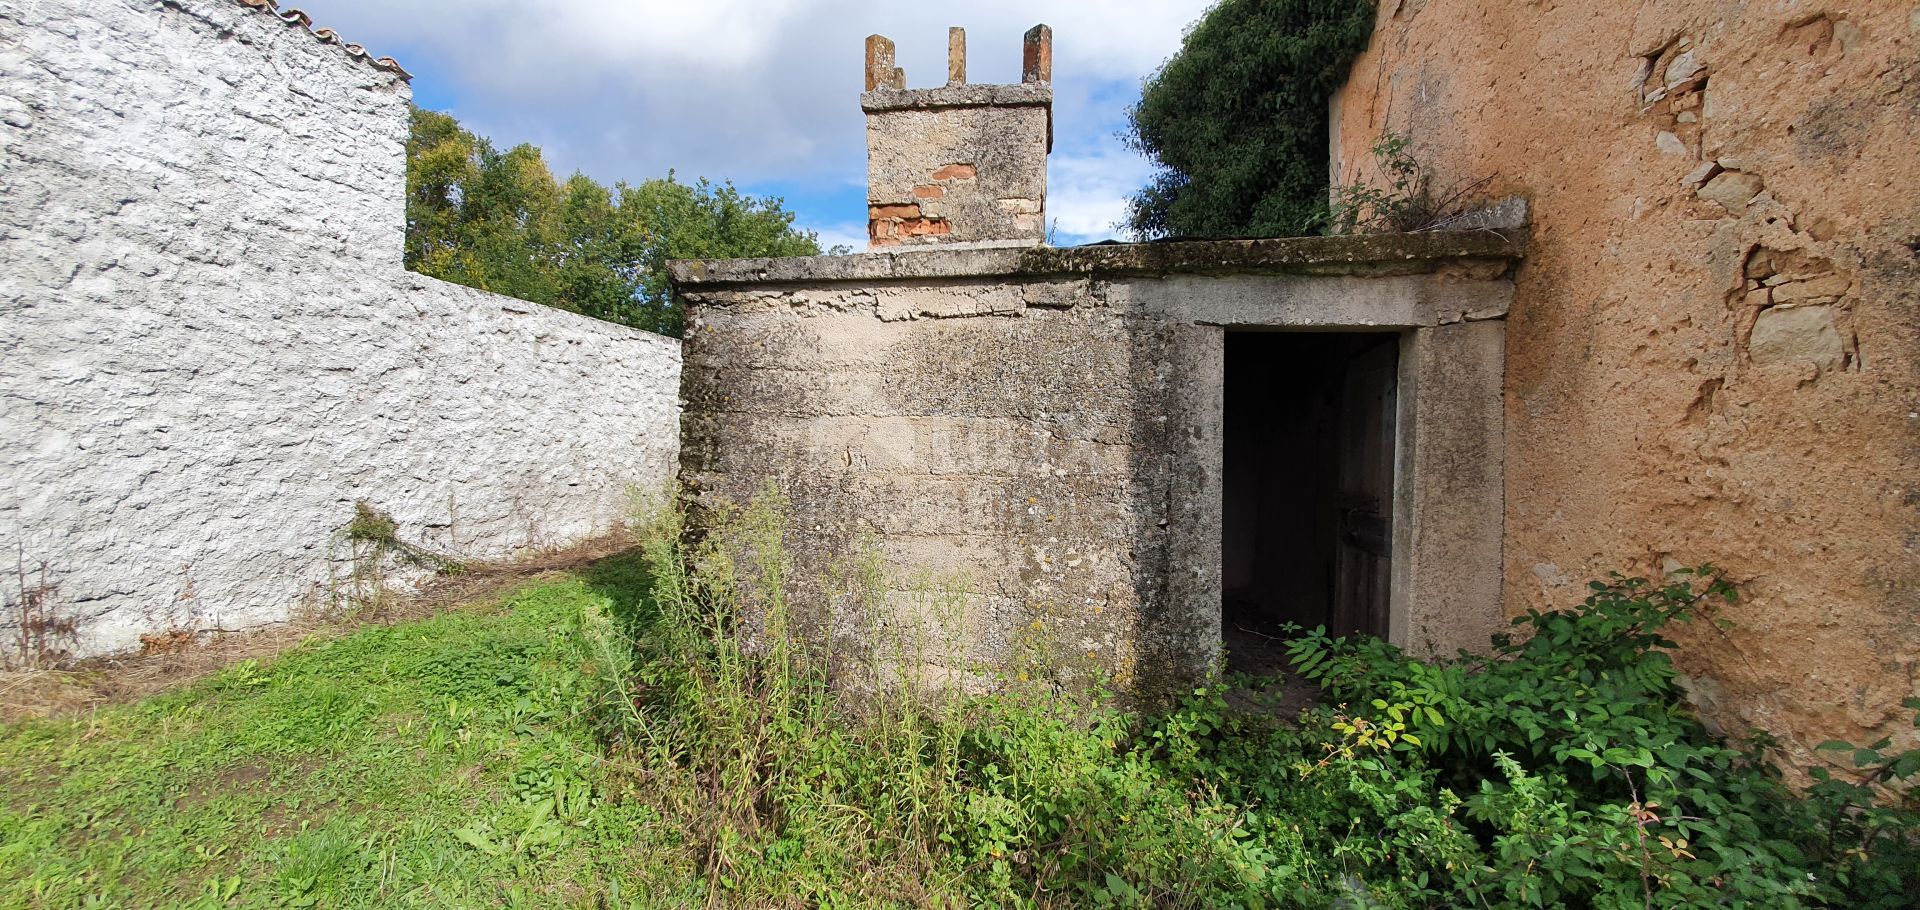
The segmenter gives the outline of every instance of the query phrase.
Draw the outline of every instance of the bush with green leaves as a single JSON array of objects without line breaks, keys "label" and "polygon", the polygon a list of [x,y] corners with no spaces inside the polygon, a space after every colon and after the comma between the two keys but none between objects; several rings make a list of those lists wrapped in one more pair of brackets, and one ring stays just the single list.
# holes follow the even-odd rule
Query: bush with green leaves
[{"label": "bush with green leaves", "polygon": [[[774,495],[692,536],[671,516],[648,544],[658,615],[605,628],[601,647],[632,674],[603,700],[609,733],[650,770],[657,813],[684,824],[711,899],[726,906],[1333,907],[1894,907],[1915,885],[1912,859],[1920,816],[1896,789],[1920,758],[1888,753],[1890,742],[1859,753],[1870,778],[1821,784],[1808,799],[1794,795],[1765,760],[1763,739],[1739,748],[1721,743],[1687,710],[1664,633],[1734,591],[1710,574],[1662,584],[1615,578],[1573,610],[1532,613],[1487,656],[1422,662],[1378,640],[1303,632],[1291,647],[1295,669],[1323,686],[1328,703],[1295,719],[1229,705],[1227,681],[1206,685],[1165,709],[1129,708],[1105,691],[1080,692],[1002,675],[987,695],[925,688],[928,655],[958,654],[958,640],[903,633],[878,607],[898,603],[870,555],[848,554],[849,567],[802,586],[787,555],[780,501]],[[837,652],[833,637],[814,634],[850,617],[886,655],[877,660]],[[801,615],[791,591],[825,592],[837,619]]]},{"label": "bush with green leaves", "polygon": [[1130,200],[1126,227],[1141,238],[1282,236],[1310,233],[1322,226],[1327,212],[1329,100],[1346,78],[1352,61],[1365,49],[1374,26],[1375,4],[1372,0],[1221,0],[1190,28],[1179,51],[1145,82],[1140,100],[1130,109],[1126,139],[1158,166],[1158,174]]},{"label": "bush with green leaves", "polygon": [[[1330,703],[1360,707],[1354,718],[1337,708],[1316,711],[1320,722],[1339,734],[1324,763],[1376,766],[1430,782],[1426,810],[1448,818],[1424,852],[1447,857],[1445,870],[1423,870],[1411,881],[1405,863],[1377,869],[1382,893],[1403,895],[1409,907],[1446,899],[1467,906],[1552,907],[1899,907],[1920,887],[1920,864],[1913,863],[1920,820],[1911,792],[1893,790],[1920,769],[1920,751],[1888,756],[1889,741],[1855,755],[1869,775],[1858,783],[1827,780],[1806,799],[1795,797],[1766,758],[1773,741],[1759,734],[1741,747],[1722,743],[1687,708],[1665,632],[1675,624],[1698,620],[1709,605],[1736,595],[1728,583],[1704,569],[1658,584],[1620,577],[1595,585],[1579,609],[1531,613],[1519,620],[1522,635],[1499,637],[1488,657],[1416,661],[1376,639],[1332,639],[1316,629],[1290,645],[1295,668],[1321,685]],[[1368,824],[1393,833],[1406,819],[1383,813]]]},{"label": "bush with green leaves", "polygon": [[503,151],[464,128],[451,115],[415,108],[408,145],[405,264],[410,269],[440,279],[670,335],[680,335],[683,315],[668,283],[666,264],[673,259],[816,255],[821,252],[815,233],[798,229],[779,198],[747,195],[728,183],[679,182],[671,171],[666,177],[608,187],[578,172],[562,181],[550,171],[539,148],[525,143]]}]

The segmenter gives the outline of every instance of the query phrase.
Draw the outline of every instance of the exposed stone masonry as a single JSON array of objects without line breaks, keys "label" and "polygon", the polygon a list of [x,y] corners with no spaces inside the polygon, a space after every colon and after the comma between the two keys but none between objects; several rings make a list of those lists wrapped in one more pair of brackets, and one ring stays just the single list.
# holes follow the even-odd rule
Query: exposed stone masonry
[{"label": "exposed stone masonry", "polygon": [[906,89],[905,73],[896,66],[894,43],[880,35],[869,36],[866,47],[866,93],[861,99],[868,118],[870,242],[876,248],[937,243],[1037,243],[1045,237],[1046,158],[1051,146],[1051,32],[1043,25],[1026,33],[1022,83],[1015,85],[966,85],[966,44],[963,30],[949,29],[948,84],[934,89]]},{"label": "exposed stone masonry", "polygon": [[1508,609],[1563,607],[1583,597],[1582,582],[1616,569],[1655,577],[1676,566],[1713,562],[1743,586],[1743,597],[1710,622],[1680,630],[1677,661],[1706,717],[1733,735],[1760,727],[1783,739],[1796,762],[1817,764],[1812,744],[1914,734],[1900,700],[1920,694],[1920,192],[1920,14],[1911,3],[1745,3],[1716,0],[1510,2],[1506,0],[1382,0],[1375,36],[1335,103],[1337,157],[1357,164],[1385,131],[1411,136],[1413,153],[1444,183],[1492,176],[1491,190],[1530,198],[1537,234],[1516,276],[1508,376]]}]

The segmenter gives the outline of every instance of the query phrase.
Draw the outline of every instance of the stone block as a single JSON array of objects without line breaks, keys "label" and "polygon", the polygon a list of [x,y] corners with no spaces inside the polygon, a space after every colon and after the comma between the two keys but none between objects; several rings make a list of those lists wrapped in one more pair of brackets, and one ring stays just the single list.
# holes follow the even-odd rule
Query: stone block
[{"label": "stone block", "polygon": [[1717,204],[1730,213],[1737,214],[1744,211],[1751,200],[1760,193],[1764,186],[1763,180],[1757,175],[1733,171],[1726,171],[1715,176],[1696,191],[1700,198]]},{"label": "stone block", "polygon": [[1825,298],[1837,298],[1846,294],[1852,282],[1845,275],[1829,274],[1800,281],[1784,281],[1772,289],[1772,298],[1775,303],[1792,303]]},{"label": "stone block", "polygon": [[896,48],[893,41],[875,33],[866,39],[865,74],[866,90],[870,93],[880,89],[904,90],[905,86],[904,72],[896,66]]},{"label": "stone block", "polygon": [[1035,26],[1026,33],[1023,40],[1023,52],[1022,83],[1050,84],[1051,80],[1052,50],[1052,35],[1050,27],[1043,24]]},{"label": "stone block", "polygon": [[961,85],[966,83],[967,57],[965,32],[963,28],[951,27],[949,31],[949,64],[948,85]]},{"label": "stone block", "polygon": [[1848,348],[1836,325],[1835,308],[1829,305],[1792,306],[1776,306],[1760,312],[1752,329],[1748,353],[1756,365],[1785,364],[1803,362],[1813,363],[1823,371],[1837,369],[1845,364]]}]

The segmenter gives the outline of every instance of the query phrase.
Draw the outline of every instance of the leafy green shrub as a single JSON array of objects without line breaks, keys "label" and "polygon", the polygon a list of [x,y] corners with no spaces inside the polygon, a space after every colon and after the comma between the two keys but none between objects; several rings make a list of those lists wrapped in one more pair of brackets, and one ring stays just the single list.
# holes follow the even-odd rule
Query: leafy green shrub
[{"label": "leafy green shrub", "polygon": [[[1486,657],[1420,662],[1379,641],[1305,633],[1291,646],[1295,668],[1324,687],[1329,702],[1294,719],[1228,706],[1226,681],[1200,687],[1175,707],[1145,714],[1109,696],[1001,677],[987,695],[922,686],[924,666],[904,650],[860,666],[817,632],[833,622],[794,616],[795,567],[785,553],[783,504],[774,494],[691,535],[669,514],[646,544],[657,615],[587,623],[596,663],[616,668],[599,703],[608,731],[644,770],[649,808],[680,827],[710,903],[733,906],[822,906],[1578,908],[1895,906],[1914,887],[1915,806],[1890,790],[1920,767],[1920,756],[1862,749],[1866,780],[1822,782],[1806,800],[1795,796],[1764,760],[1765,740],[1738,749],[1719,742],[1687,711],[1663,632],[1734,592],[1710,573],[1659,585],[1617,577],[1573,610],[1532,613]],[[865,554],[816,583],[840,611],[862,617],[896,595]],[[860,634],[882,645],[900,630],[868,621]],[[933,629],[930,654],[958,652]]]},{"label": "leafy green shrub", "polygon": [[1178,52],[1144,83],[1140,100],[1129,110],[1128,141],[1160,168],[1153,180],[1130,200],[1126,227],[1145,239],[1172,236],[1280,236],[1307,233],[1319,227],[1327,209],[1329,99],[1347,77],[1351,62],[1365,49],[1374,26],[1375,4],[1372,0],[1221,0],[1189,29]]},{"label": "leafy green shrub", "polygon": [[[1422,879],[1454,901],[1493,906],[1893,906],[1916,885],[1912,857],[1920,821],[1910,797],[1877,804],[1871,786],[1831,783],[1811,800],[1795,799],[1766,760],[1764,736],[1739,749],[1716,740],[1687,709],[1663,630],[1697,618],[1713,601],[1735,597],[1733,588],[1704,568],[1660,586],[1626,577],[1595,585],[1580,609],[1527,614],[1521,638],[1499,637],[1489,658],[1422,662],[1374,639],[1333,640],[1316,630],[1291,644],[1293,664],[1338,703],[1366,705],[1368,719],[1335,718],[1330,726],[1344,736],[1334,754],[1342,761],[1372,761],[1430,777],[1438,794],[1460,794],[1458,828],[1473,838],[1447,876]],[[1883,769],[1884,781],[1912,776],[1920,754],[1892,758],[1864,749],[1858,757]]]}]

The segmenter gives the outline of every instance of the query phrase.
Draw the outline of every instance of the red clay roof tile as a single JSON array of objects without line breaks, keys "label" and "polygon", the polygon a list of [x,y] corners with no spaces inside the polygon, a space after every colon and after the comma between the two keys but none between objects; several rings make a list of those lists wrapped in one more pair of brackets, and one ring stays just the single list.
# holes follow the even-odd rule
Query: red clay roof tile
[{"label": "red clay roof tile", "polygon": [[302,10],[292,8],[282,11],[277,0],[236,0],[240,5],[272,15],[285,23],[309,30],[314,37],[323,43],[341,46],[351,58],[365,61],[374,68],[397,74],[401,79],[410,80],[412,76],[391,57],[373,57],[363,46],[345,42],[333,29],[323,28],[313,29],[311,17]]}]

